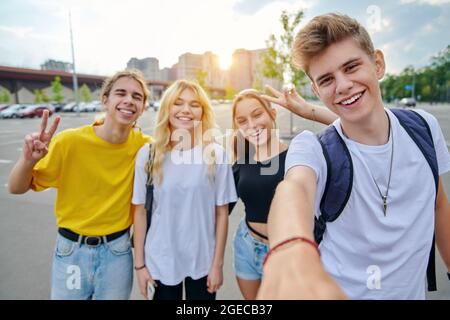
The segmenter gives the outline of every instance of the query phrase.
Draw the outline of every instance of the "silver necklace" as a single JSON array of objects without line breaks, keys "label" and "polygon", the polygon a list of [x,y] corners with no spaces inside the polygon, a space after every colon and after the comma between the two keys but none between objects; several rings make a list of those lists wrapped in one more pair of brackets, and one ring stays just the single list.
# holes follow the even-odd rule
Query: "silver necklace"
[{"label": "silver necklace", "polygon": [[386,114],[388,118],[389,125],[388,138],[388,142],[390,138],[391,139],[391,143],[392,145],[391,150],[390,167],[388,181],[387,187],[385,195],[383,195],[375,179],[369,169],[369,172],[379,193],[381,198],[383,202],[383,208],[384,216],[386,216],[387,207],[388,203],[387,202],[390,184],[393,163],[394,147],[394,143],[393,130],[391,130],[391,122],[389,116]]},{"label": "silver necklace", "polygon": [[388,118],[389,127],[388,136],[388,142],[390,138],[392,146],[391,149],[390,167],[387,187],[385,195],[383,195],[378,185],[369,168],[367,167],[369,172],[378,191],[380,196],[383,203],[383,212],[385,217],[387,215],[386,214],[388,202],[387,202],[390,184],[393,163],[394,149],[394,143],[393,130],[391,130],[391,122],[388,114],[386,112],[386,114]]}]

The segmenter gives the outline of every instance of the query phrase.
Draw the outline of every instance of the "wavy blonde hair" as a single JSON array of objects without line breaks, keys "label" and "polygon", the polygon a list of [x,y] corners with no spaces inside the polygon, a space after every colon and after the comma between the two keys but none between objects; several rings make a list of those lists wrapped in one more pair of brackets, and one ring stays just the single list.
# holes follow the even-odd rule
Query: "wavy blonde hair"
[{"label": "wavy blonde hair", "polygon": [[276,128],[276,120],[271,110],[272,108],[270,102],[266,101],[261,97],[261,93],[257,90],[253,89],[245,89],[237,94],[232,104],[232,120],[233,135],[231,141],[232,144],[231,148],[232,152],[232,157],[233,161],[237,161],[239,157],[238,147],[244,144],[244,151],[245,161],[248,161],[247,157],[249,156],[250,151],[252,147],[249,142],[245,139],[239,131],[239,127],[236,121],[236,111],[238,103],[244,100],[249,99],[253,99],[257,100],[264,110],[269,115],[273,122],[274,128]]},{"label": "wavy blonde hair", "polygon": [[[154,141],[152,145],[152,164],[147,164],[147,172],[151,173],[154,183],[161,184],[163,180],[163,173],[162,167],[166,153],[172,150],[171,141],[171,131],[169,121],[169,117],[170,111],[176,101],[184,90],[191,89],[202,108],[201,128],[202,130],[202,146],[204,151],[210,145],[215,143],[216,135],[209,130],[218,128],[215,119],[215,115],[208,97],[206,93],[198,83],[186,80],[178,80],[167,88],[162,97],[159,111],[157,116],[154,137]],[[216,156],[213,146],[211,152],[207,152],[208,159],[208,175],[212,182],[214,180]],[[209,135],[204,133],[208,131]]]}]

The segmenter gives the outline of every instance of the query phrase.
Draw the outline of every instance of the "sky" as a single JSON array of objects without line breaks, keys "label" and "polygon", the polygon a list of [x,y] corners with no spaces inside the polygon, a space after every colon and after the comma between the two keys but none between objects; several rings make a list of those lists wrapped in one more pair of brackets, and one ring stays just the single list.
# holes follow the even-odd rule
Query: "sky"
[{"label": "sky", "polygon": [[316,0],[110,0],[0,0],[0,65],[38,69],[47,58],[71,62],[69,9],[71,13],[76,67],[78,73],[109,75],[126,67],[127,61],[131,58],[157,57],[161,68],[170,67],[178,61],[178,56],[186,52],[199,53],[210,51],[218,54],[224,68],[230,64],[232,52],[237,48],[254,49],[264,48],[271,33],[279,36],[282,30],[279,20],[282,11],[294,12],[302,8],[305,14],[300,27],[316,15],[332,12],[344,13],[357,19],[367,28],[372,37],[375,46],[385,52],[388,73],[400,73],[408,64],[418,68],[428,64],[431,58],[450,44],[450,0],[344,0],[340,1]]}]

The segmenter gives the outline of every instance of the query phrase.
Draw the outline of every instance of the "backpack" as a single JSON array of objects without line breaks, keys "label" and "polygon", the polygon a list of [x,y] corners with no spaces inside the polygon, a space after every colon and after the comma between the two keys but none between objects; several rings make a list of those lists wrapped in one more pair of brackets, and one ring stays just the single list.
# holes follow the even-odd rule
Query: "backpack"
[{"label": "backpack", "polygon": [[[315,217],[314,230],[314,236],[317,243],[321,242],[326,228],[326,224],[335,221],[343,211],[351,194],[353,181],[353,165],[349,150],[334,126],[330,125],[327,129],[317,134],[318,140],[321,145],[327,165],[327,177],[324,192],[320,202],[320,208],[321,214],[319,218]],[[437,197],[439,178],[437,158],[433,140],[430,128],[425,119],[418,113],[411,110],[397,109],[391,109],[401,125],[418,147],[424,156],[432,171],[434,177]],[[427,269],[427,275],[428,291],[437,291],[435,269],[435,237],[434,234]]]},{"label": "backpack", "polygon": [[152,148],[150,143],[149,146],[149,152],[148,167],[149,169],[147,182],[146,187],[146,196],[145,207],[147,215],[147,234],[151,224],[152,213],[153,201],[153,189],[154,191],[153,179],[151,173],[151,168],[153,163],[152,156]]}]

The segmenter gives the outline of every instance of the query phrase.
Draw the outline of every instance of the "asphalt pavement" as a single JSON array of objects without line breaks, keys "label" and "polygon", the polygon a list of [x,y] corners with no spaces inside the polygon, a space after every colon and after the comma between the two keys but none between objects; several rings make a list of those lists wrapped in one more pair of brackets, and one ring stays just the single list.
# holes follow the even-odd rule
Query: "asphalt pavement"
[{"label": "asphalt pavement", "polygon": [[[9,173],[22,151],[22,145],[25,134],[39,129],[40,119],[6,119],[0,121],[0,282],[0,299],[48,299],[50,294],[50,280],[51,264],[56,232],[54,212],[55,190],[48,190],[40,193],[30,192],[24,195],[10,195],[7,191],[7,181]],[[242,203],[240,201],[230,217],[228,242],[226,249],[224,271],[224,284],[217,294],[217,299],[242,299],[235,278],[232,263],[232,238],[239,222],[244,214]],[[293,116],[293,127],[291,131],[290,126],[290,116],[288,112],[280,108],[277,121],[281,136],[288,142],[294,133],[307,129],[316,132],[321,130],[324,126]],[[419,106],[436,116],[442,128],[448,147],[450,143],[450,105],[424,105]],[[429,299],[450,299],[450,282],[447,278],[441,258],[437,254],[437,275],[439,292],[426,294]],[[58,131],[91,123],[97,114],[93,113],[71,114],[63,113],[61,122]],[[218,124],[224,133],[226,128],[231,128],[231,105],[216,105],[215,109]],[[153,131],[155,115],[154,110],[147,110],[140,119],[139,123],[143,131],[149,134]],[[444,185],[448,195],[450,195],[450,176],[448,172],[443,178]],[[142,299],[135,284],[131,299]]]}]

